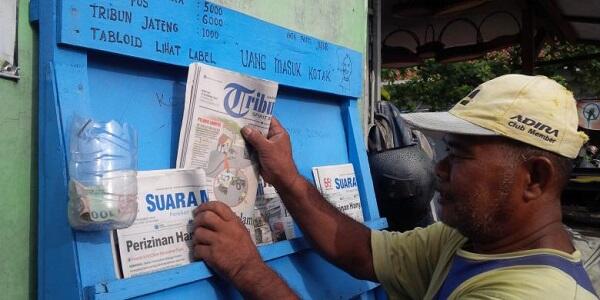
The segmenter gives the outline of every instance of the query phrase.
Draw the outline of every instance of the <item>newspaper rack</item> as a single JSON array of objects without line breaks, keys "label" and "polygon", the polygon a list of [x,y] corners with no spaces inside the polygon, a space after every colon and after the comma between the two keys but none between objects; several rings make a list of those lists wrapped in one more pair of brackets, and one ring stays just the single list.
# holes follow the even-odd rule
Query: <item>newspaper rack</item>
[{"label": "newspaper rack", "polygon": [[[153,1],[147,0],[32,0],[30,20],[39,23],[39,93],[39,143],[38,294],[40,299],[109,299],[146,298],[167,299],[176,298],[229,299],[240,297],[231,286],[214,275],[202,262],[128,279],[116,279],[108,232],[77,232],[69,227],[66,214],[67,194],[68,129],[75,114],[102,120],[126,120],[139,131],[139,165],[142,170],[174,168],[184,97],[187,66],[193,61],[199,61],[254,76],[280,82],[280,87],[275,114],[290,131],[296,160],[301,173],[310,179],[312,166],[353,163],[358,178],[365,223],[372,228],[386,228],[386,220],[380,218],[375,199],[356,102],[362,95],[363,59],[357,52],[286,29],[202,0]],[[323,259],[301,238],[260,247],[261,256],[305,299],[353,298],[375,299],[382,294],[377,284],[352,278]]]}]

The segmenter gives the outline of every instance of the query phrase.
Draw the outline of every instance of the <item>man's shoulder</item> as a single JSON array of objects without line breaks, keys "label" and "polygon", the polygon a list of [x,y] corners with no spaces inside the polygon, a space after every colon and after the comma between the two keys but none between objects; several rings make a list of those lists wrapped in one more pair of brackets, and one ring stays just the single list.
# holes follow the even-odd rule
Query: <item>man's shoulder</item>
[{"label": "man's shoulder", "polygon": [[418,236],[429,237],[429,236],[437,238],[437,237],[446,238],[465,239],[457,230],[441,222],[437,222],[425,227],[419,227],[403,232],[388,231],[384,230],[380,231],[374,230],[373,232],[377,234],[381,234],[387,236],[396,237],[418,235]]},{"label": "man's shoulder", "polygon": [[464,239],[457,231],[441,223],[436,223],[424,228],[419,228],[405,232],[372,231],[371,240],[374,270],[378,279],[392,298],[410,294],[409,298],[418,299],[423,298],[433,279],[437,281],[442,280],[441,273],[438,269],[438,265],[446,266]]},{"label": "man's shoulder", "polygon": [[373,248],[386,248],[407,247],[419,247],[419,245],[427,247],[429,249],[437,249],[437,251],[444,249],[454,253],[466,239],[456,230],[440,222],[438,222],[423,228],[416,228],[405,232],[381,231],[373,230],[371,240]]},{"label": "man's shoulder", "polygon": [[495,269],[481,274],[471,278],[459,286],[450,298],[452,299],[475,298],[480,298],[523,299],[527,298],[536,299],[599,299],[590,291],[588,291],[581,286],[570,276],[564,272],[551,266],[537,265],[520,265],[510,267]]}]

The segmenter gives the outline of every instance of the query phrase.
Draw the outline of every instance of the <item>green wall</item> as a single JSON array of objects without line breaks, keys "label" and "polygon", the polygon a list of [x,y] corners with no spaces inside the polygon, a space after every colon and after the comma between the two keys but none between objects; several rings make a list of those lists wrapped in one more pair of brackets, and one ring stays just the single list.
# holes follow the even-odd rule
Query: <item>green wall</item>
[{"label": "green wall", "polygon": [[0,190],[1,194],[0,203],[2,207],[0,213],[0,299],[23,299],[32,298],[35,294],[35,247],[37,183],[36,131],[37,73],[37,36],[33,33],[29,23],[28,0],[20,0],[18,22],[18,64],[21,69],[21,78],[17,81],[0,78]]},{"label": "green wall", "polygon": [[367,0],[249,0],[212,0],[216,3],[245,13],[275,24],[350,48],[363,53],[366,48]]},{"label": "green wall", "polygon": [[[36,155],[37,139],[37,36],[29,24],[29,0],[19,0],[18,55],[21,77],[19,82],[0,78],[0,167],[0,192],[2,192],[0,220],[0,299],[35,299],[35,245],[37,212],[37,159]],[[291,0],[216,0],[215,2],[275,24],[326,40],[364,53],[366,45],[366,25],[367,7],[366,0],[307,0],[303,1]]]}]

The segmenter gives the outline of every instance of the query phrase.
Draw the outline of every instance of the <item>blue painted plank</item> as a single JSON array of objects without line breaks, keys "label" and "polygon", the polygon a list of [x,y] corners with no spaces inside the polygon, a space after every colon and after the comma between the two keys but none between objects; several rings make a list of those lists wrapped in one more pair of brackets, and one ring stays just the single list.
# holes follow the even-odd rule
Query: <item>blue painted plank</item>
[{"label": "blue painted plank", "polygon": [[[292,289],[303,299],[349,299],[362,293],[368,292],[377,288],[379,284],[357,280],[346,274],[339,276],[341,271],[326,262],[313,252],[306,252],[298,255],[285,257],[269,263],[270,267],[281,272],[283,279],[287,281]],[[194,282],[179,286],[175,289],[169,289],[133,298],[136,299],[242,299],[241,295],[230,285],[216,277],[206,280]],[[124,299],[123,295],[98,295],[97,299]],[[316,270],[306,263],[312,261],[321,267]],[[323,274],[327,274],[328,279],[322,280]],[[324,280],[329,284],[323,284]]]},{"label": "blue painted plank", "polygon": [[[67,189],[66,158],[64,143],[62,137],[61,116],[57,96],[57,88],[54,67],[49,63],[41,65],[40,95],[48,100],[39,103],[39,117],[40,125],[38,138],[39,142],[39,170],[38,235],[37,239],[38,255],[37,259],[38,285],[37,291],[39,299],[72,299],[81,298],[83,294],[79,276],[79,267],[73,233],[67,221],[66,199]],[[56,286],[66,286],[70,289],[57,289]],[[57,272],[62,276],[56,276]]]},{"label": "blue painted plank", "polygon": [[349,159],[344,124],[341,117],[342,111],[340,106],[343,101],[343,97],[313,93],[309,93],[287,88],[280,89],[275,107],[274,114],[288,131],[291,140],[294,159],[300,173],[311,182],[313,182],[312,167],[319,166],[348,163]]},{"label": "blue painted plank", "polygon": [[60,100],[65,82],[60,82],[64,64],[76,64],[82,57],[82,53],[78,51],[66,51],[56,47],[57,40],[55,18],[57,14],[57,5],[51,1],[41,3],[37,1],[31,5],[44,5],[37,9],[40,24],[44,24],[39,27],[39,71],[40,77],[39,84],[40,88],[39,115],[39,168],[38,233],[37,298],[42,299],[80,299],[84,296],[80,272],[86,273],[88,271],[80,268],[77,246],[74,233],[68,224],[67,217],[67,154],[63,123],[64,119],[63,104]]},{"label": "blue painted plank", "polygon": [[[293,256],[287,256],[293,263],[292,268],[275,268],[290,285],[295,290],[299,293],[301,299],[349,299],[373,289],[379,286],[377,283],[355,279],[352,276],[329,263],[314,251],[306,251]],[[296,274],[299,275],[296,277],[291,277]]]},{"label": "blue painted plank", "polygon": [[39,21],[39,0],[30,0],[29,5],[29,22],[34,23]]},{"label": "blue painted plank", "polygon": [[344,126],[347,130],[348,148],[350,160],[353,163],[359,187],[359,192],[365,220],[374,220],[379,218],[379,213],[367,156],[366,147],[363,140],[362,128],[358,113],[357,103],[356,99],[348,98],[342,107],[344,123]]},{"label": "blue painted plank", "polygon": [[[77,115],[84,117],[90,117],[92,113],[89,93],[87,55],[83,53],[71,52],[70,60],[55,65],[58,96],[58,101],[60,105],[61,117],[61,126],[63,129],[63,139],[65,144],[69,146],[72,121]],[[77,248],[79,268],[86,271],[80,273],[80,279],[82,286],[91,285],[101,281],[114,278],[115,271],[112,263],[106,263],[112,261],[113,257],[110,247],[110,241],[108,232],[86,232],[76,231],[75,238]],[[71,157],[67,147],[65,146],[66,162]],[[68,195],[57,194],[53,197],[64,197],[68,197]]]},{"label": "blue painted plank", "polygon": [[[96,284],[92,287],[88,287],[88,294],[91,298],[100,299],[124,299],[146,295],[159,292],[204,280],[210,279],[214,274],[206,266],[203,262],[196,262],[188,265],[172,269],[126,279],[108,281]],[[309,274],[303,271],[299,271],[300,265],[297,265],[295,270],[291,270],[287,267],[283,267],[277,260],[288,259],[285,257],[297,255],[310,247],[308,243],[303,237],[291,240],[278,242],[270,245],[260,246],[259,251],[263,259],[271,265],[278,273],[287,278],[289,283],[294,283],[293,277],[295,273],[303,274],[305,280],[311,280]],[[384,218],[367,222],[366,225],[373,229],[382,229],[388,226]],[[335,273],[331,273],[327,275],[336,278],[350,276],[341,271],[336,269]],[[212,286],[195,291],[198,293],[201,291],[210,294],[219,292],[211,290],[216,288]],[[322,261],[319,257],[318,263],[310,263],[302,268],[312,269],[308,265],[316,268],[321,263],[330,264]],[[207,295],[203,295],[203,299],[213,299]],[[313,268],[310,272],[316,272]],[[368,288],[372,286],[369,282]]]},{"label": "blue painted plank", "polygon": [[380,286],[374,290],[375,298],[375,299],[380,300],[388,300],[389,297],[388,296],[383,286]]},{"label": "blue painted plank", "polygon": [[184,108],[186,68],[171,68],[155,63],[140,64],[131,59],[118,59],[118,57],[90,57],[88,61],[89,67],[88,71],[90,94],[90,102],[87,108],[94,119],[103,121],[114,120],[122,123],[126,122],[138,131],[138,165],[140,170],[166,169],[175,167],[180,127]]},{"label": "blue painted plank", "polygon": [[74,0],[61,0],[60,42],[73,45],[183,66],[188,66],[191,62],[199,61],[262,78],[273,80],[285,85],[355,97],[362,97],[362,56],[358,52],[259,20],[235,11],[201,0],[172,1]]}]

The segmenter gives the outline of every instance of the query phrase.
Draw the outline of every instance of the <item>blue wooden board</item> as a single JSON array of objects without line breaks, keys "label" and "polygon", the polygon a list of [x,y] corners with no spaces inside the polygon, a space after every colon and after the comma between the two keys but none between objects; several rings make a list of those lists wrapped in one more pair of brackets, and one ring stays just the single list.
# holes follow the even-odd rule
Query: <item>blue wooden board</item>
[{"label": "blue wooden board", "polygon": [[360,53],[293,31],[277,26],[203,0],[173,0],[167,1],[145,0],[62,0],[60,8],[59,42],[73,45],[183,66],[199,61],[262,78],[273,80],[285,85],[361,98],[362,84],[362,61]]},{"label": "blue wooden board", "polygon": [[[40,26],[40,169],[38,278],[38,296],[43,299],[126,299],[139,297],[153,299],[185,299],[199,296],[205,299],[228,299],[240,297],[232,287],[215,276],[202,262],[128,279],[116,279],[108,232],[78,232],[70,229],[66,217],[69,129],[75,115],[91,117],[99,121],[115,120],[129,123],[139,131],[139,167],[143,170],[174,168],[184,97],[187,66],[191,61],[200,61],[254,76],[279,81],[280,88],[274,113],[288,129],[292,140],[295,160],[302,175],[311,179],[311,167],[351,162],[355,167],[366,222],[369,227],[379,229],[386,227],[386,220],[379,217],[373,190],[358,113],[357,100],[362,90],[362,56],[357,52],[309,37],[200,0],[82,0],[51,0],[40,2],[32,0],[32,21],[38,21]],[[259,251],[267,263],[284,277],[303,299],[347,298],[374,299],[377,284],[356,280],[319,257],[302,237],[261,247]]]},{"label": "blue wooden board", "polygon": [[[346,299],[377,287],[375,283],[358,280],[354,278],[328,263],[312,251],[308,251],[309,246],[305,239],[299,238],[259,247],[259,251],[264,260],[282,276],[303,299],[328,299],[341,297],[321,297],[327,293],[331,295],[347,295],[340,299]],[[166,295],[180,295],[187,292],[181,291],[182,287],[193,287],[192,293],[202,296],[202,299],[233,299],[225,295],[237,295],[233,288],[228,284],[219,279],[201,262],[196,262],[186,266],[120,280],[109,280],[87,287],[87,294],[89,299],[127,299],[135,297],[154,295],[159,297],[155,299],[171,299]],[[385,219],[379,219],[366,223],[370,228],[379,229],[387,226]],[[290,265],[290,261],[295,263]],[[302,258],[293,258],[298,256]]]},{"label": "blue wooden board", "polygon": [[[82,114],[100,120],[114,119],[128,122],[140,131],[140,169],[173,168],[183,100],[183,80],[186,68],[175,68],[153,63],[143,65],[132,59],[107,55],[92,55],[75,52],[64,62],[56,65],[51,86],[55,86],[56,103],[50,105],[59,115],[49,112],[43,114],[42,128],[58,130],[59,137],[51,137],[59,146],[44,147],[41,154],[45,161],[58,163],[56,167],[40,171],[43,179],[51,178],[59,170],[65,171],[68,153],[53,153],[56,148],[64,150],[64,145],[69,143],[68,129],[75,114]],[[66,203],[66,181],[63,177],[58,183],[43,184],[42,189],[58,188],[61,192],[41,195],[41,216],[54,223],[40,230],[40,236],[53,235],[39,250],[46,255],[52,240],[59,238],[67,247],[71,238],[76,250],[71,250],[76,257],[77,286],[84,289],[89,299],[123,299],[134,297],[178,298],[198,292],[205,299],[229,299],[238,295],[230,286],[215,278],[213,274],[202,262],[183,267],[124,280],[116,280],[108,232],[74,232],[74,236],[52,231],[66,227],[65,207],[56,203]],[[380,229],[386,227],[386,222],[378,216],[361,136],[355,99],[328,94],[308,92],[293,88],[281,87],[274,113],[289,130],[299,171],[306,177],[311,178],[311,166],[352,162],[362,183],[360,190],[367,223],[371,228]],[[317,299],[338,295],[355,296],[372,289],[377,285],[353,279],[314,254],[303,239],[281,242],[260,248],[261,255],[276,271],[280,272],[304,299]],[[61,285],[63,277],[54,276],[52,264],[64,264],[64,256],[57,255],[44,266],[43,291],[55,291],[48,283],[55,281],[54,287]],[[318,279],[323,274],[327,274],[330,281]],[[59,120],[57,124],[46,122],[55,117]],[[42,294],[42,299],[52,294]],[[299,255],[304,258],[293,258]]]},{"label": "blue wooden board", "polygon": [[[139,169],[144,170],[174,168],[185,93],[186,68],[175,68],[153,63],[141,65],[134,60],[121,57],[117,58],[105,55],[88,57],[86,66],[60,66],[57,81],[61,91],[59,95],[62,108],[62,126],[67,129],[76,114],[104,121],[112,119],[132,125],[138,132],[139,147],[138,151]],[[364,145],[356,147],[356,139],[349,141],[354,135],[353,125],[360,133],[360,124],[355,117],[355,123],[350,122],[350,115],[356,114],[355,100],[335,95],[302,91],[297,89],[283,87],[279,89],[274,114],[290,132],[295,160],[302,175],[312,181],[312,166],[319,166],[352,162],[351,158],[364,154]],[[90,270],[81,273],[81,281],[84,286],[92,286],[99,282],[106,282],[115,278],[112,258],[109,235],[105,232],[75,232],[81,269]],[[359,177],[360,181],[368,180],[360,188],[366,220],[376,220],[380,215],[370,216],[368,207],[375,205],[374,194],[369,188],[370,176],[363,178]],[[86,96],[77,96],[80,85],[89,91]],[[366,166],[356,162],[355,168],[359,174]],[[64,140],[69,144],[69,136],[65,135]],[[346,105],[354,105],[350,111]],[[357,141],[362,145],[362,138]]]}]

